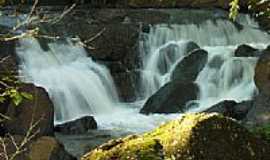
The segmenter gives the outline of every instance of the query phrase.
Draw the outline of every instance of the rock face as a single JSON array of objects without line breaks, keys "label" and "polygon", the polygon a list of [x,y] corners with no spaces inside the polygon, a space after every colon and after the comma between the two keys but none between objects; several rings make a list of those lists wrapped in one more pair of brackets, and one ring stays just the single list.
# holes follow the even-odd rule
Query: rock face
[{"label": "rock face", "polygon": [[249,111],[252,109],[253,105],[253,101],[246,101],[239,103],[238,103],[234,101],[229,100],[225,100],[211,107],[205,111],[203,111],[207,113],[211,113],[215,112],[223,115],[229,117],[233,118],[237,120],[241,120],[245,119]]},{"label": "rock face", "polygon": [[235,51],[235,56],[238,57],[256,57],[260,56],[261,52],[259,50],[252,47],[248,45],[244,44],[239,46],[238,47]]},{"label": "rock face", "polygon": [[64,148],[55,138],[49,137],[41,137],[30,145],[29,158],[29,160],[76,160],[76,158],[67,153]]},{"label": "rock face", "polygon": [[[14,160],[65,160],[76,160],[76,158],[75,158],[65,151],[64,147],[54,138],[52,137],[41,137],[35,140],[30,140],[26,142],[22,149],[26,151],[20,153],[15,156]],[[16,149],[13,143],[14,142],[18,144],[18,145],[23,143],[24,137],[24,136],[15,135],[12,139],[10,137],[4,138],[4,142],[6,146],[6,150],[10,157],[12,155],[16,152]],[[3,149],[1,145],[0,150],[0,152],[3,153]]]},{"label": "rock face", "polygon": [[10,134],[19,135],[25,135],[29,129],[32,123],[33,126],[36,122],[37,124],[33,131],[40,130],[38,136],[49,136],[54,134],[53,130],[54,124],[54,107],[48,95],[48,94],[43,88],[37,87],[32,84],[27,84],[23,85],[20,91],[26,92],[32,95],[34,100],[30,100],[24,99],[22,102],[19,106],[15,106],[15,105],[11,103],[8,107],[7,111],[6,116],[10,117],[10,120],[4,122],[4,125],[6,129]]},{"label": "rock face", "polygon": [[173,113],[184,112],[186,103],[192,100],[196,100],[199,89],[197,85],[193,83],[185,83],[173,82],[169,82],[158,91],[152,96],[149,98],[141,110],[140,113],[146,114],[155,113]]},{"label": "rock face", "polygon": [[192,158],[192,159],[207,160],[215,159],[224,160],[239,160],[239,158],[247,160],[252,160],[256,159],[265,160],[269,160],[269,144],[257,138],[247,130],[234,121],[217,114],[188,114],[177,120],[172,121],[158,128],[151,132],[138,136],[132,136],[121,139],[111,141],[99,147],[82,157],[81,160],[99,160],[126,159],[149,159],[156,160],[169,159],[184,160]]},{"label": "rock face", "polygon": [[207,62],[208,57],[208,53],[204,50],[198,49],[199,50],[195,50],[192,52],[177,64],[171,75],[171,77],[172,81],[183,82],[194,82],[199,74],[205,66]]},{"label": "rock face", "polygon": [[55,126],[55,131],[64,134],[84,134],[88,132],[89,130],[93,129],[97,129],[97,124],[94,118],[94,117],[91,116],[81,117],[80,119],[69,122],[59,125]]},{"label": "rock face", "polygon": [[270,78],[269,80],[270,74],[270,50],[268,50],[266,49],[260,57],[257,63],[255,70],[255,83],[260,93],[270,97]]}]

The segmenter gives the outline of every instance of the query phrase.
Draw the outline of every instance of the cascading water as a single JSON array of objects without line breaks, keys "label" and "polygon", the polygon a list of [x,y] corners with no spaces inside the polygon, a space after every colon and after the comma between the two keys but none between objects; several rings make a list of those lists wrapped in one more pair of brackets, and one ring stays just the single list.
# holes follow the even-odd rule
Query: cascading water
[{"label": "cascading water", "polygon": [[[240,15],[238,21],[242,26],[239,29],[239,24],[235,24],[227,20],[208,20],[200,24],[164,25],[157,25],[152,27],[149,34],[144,34],[143,36],[146,40],[141,43],[141,49],[144,60],[144,64],[142,74],[142,85],[141,87],[144,92],[143,99],[146,99],[166,83],[170,80],[171,73],[177,63],[187,54],[185,50],[188,46],[189,42],[194,42],[207,51],[208,51],[208,62],[206,66],[199,75],[196,81],[200,88],[200,96],[195,103],[195,107],[190,109],[191,112],[196,112],[201,111],[223,100],[232,100],[241,101],[251,99],[256,92],[256,87],[253,80],[254,70],[256,64],[257,58],[244,58],[234,57],[234,51],[239,44],[248,44],[256,48],[265,48],[270,39],[269,35],[259,30],[257,25],[248,15]],[[174,57],[173,61],[167,57]],[[159,66],[164,66],[167,68],[162,68]],[[166,48],[166,52],[162,51]]]},{"label": "cascading water", "polygon": [[[112,77],[106,67],[94,62],[91,58],[87,57],[85,50],[80,46],[67,41],[63,42],[58,42],[48,43],[49,51],[44,51],[36,39],[32,38],[33,39],[24,39],[20,40],[20,44],[17,48],[17,53],[20,59],[20,73],[24,81],[33,83],[46,89],[48,92],[55,106],[55,124],[57,124],[72,120],[87,115],[93,115],[97,121],[100,129],[121,130],[124,132],[141,132],[153,128],[164,121],[168,119],[165,115],[154,115],[149,117],[139,114],[140,104],[138,107],[138,101],[134,104],[126,104],[120,103],[114,84]],[[141,121],[146,122],[145,125],[141,125]]]},{"label": "cascading water", "polygon": [[104,66],[92,61],[86,54],[83,48],[68,41],[62,42],[53,42],[48,44],[48,51],[44,51],[36,39],[24,39],[20,40],[20,46],[16,48],[21,61],[21,73],[25,81],[32,82],[47,89],[55,106],[55,115],[56,123],[60,123],[80,117],[84,115],[94,115],[99,125],[100,129],[114,129],[135,132],[142,132],[153,128],[165,121],[171,119],[176,118],[179,114],[164,115],[160,114],[146,116],[138,113],[143,104],[143,102],[167,82],[170,80],[170,74],[175,66],[183,57],[187,55],[188,45],[190,41],[197,43],[200,47],[208,51],[208,63],[196,80],[200,88],[200,98],[194,103],[199,105],[190,111],[200,111],[224,99],[232,99],[238,101],[250,99],[256,93],[256,88],[253,81],[254,69],[257,59],[255,58],[239,58],[233,57],[233,52],[239,44],[247,43],[257,48],[264,48],[270,39],[267,34],[257,29],[257,24],[247,16],[241,15],[238,22],[244,26],[240,27],[227,20],[222,19],[214,20],[207,20],[199,24],[195,24],[187,22],[187,24],[175,24],[167,25],[163,24],[152,26],[149,33],[142,33],[143,39],[140,44],[141,52],[143,59],[141,97],[137,98],[144,100],[128,104],[119,102],[116,90],[113,81],[109,72]]},{"label": "cascading water", "polygon": [[50,43],[48,52],[43,50],[36,39],[32,38],[33,39],[24,39],[20,40],[20,47],[17,48],[17,53],[21,60],[21,73],[24,77],[24,81],[32,82],[37,85],[44,87],[48,91],[55,106],[55,122],[59,123],[78,118],[84,115],[103,114],[113,112],[114,108],[112,107],[119,101],[113,81],[108,70],[103,66],[92,61],[92,59],[87,57],[83,48],[75,45],[70,42]]}]

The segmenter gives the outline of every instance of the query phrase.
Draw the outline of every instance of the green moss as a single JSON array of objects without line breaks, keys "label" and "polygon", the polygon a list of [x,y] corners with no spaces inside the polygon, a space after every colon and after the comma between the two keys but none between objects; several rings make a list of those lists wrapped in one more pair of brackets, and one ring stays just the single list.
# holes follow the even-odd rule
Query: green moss
[{"label": "green moss", "polygon": [[130,136],[126,138],[111,141],[104,145],[99,147],[83,157],[82,160],[115,160],[113,159],[122,160],[160,160],[164,159],[189,160],[195,159],[206,160],[216,159],[223,160],[238,160],[240,156],[244,160],[252,160],[256,159],[265,160],[269,158],[268,153],[270,146],[263,143],[252,134],[250,133],[243,127],[234,121],[217,114],[205,114],[202,113],[198,114],[188,114],[179,119],[170,122],[163,125],[152,131],[139,136]]}]

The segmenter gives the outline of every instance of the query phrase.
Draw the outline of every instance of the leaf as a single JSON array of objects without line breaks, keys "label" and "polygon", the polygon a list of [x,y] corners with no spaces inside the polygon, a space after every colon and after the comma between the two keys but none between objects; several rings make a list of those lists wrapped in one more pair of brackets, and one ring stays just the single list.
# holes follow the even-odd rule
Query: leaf
[{"label": "leaf", "polygon": [[22,102],[23,98],[21,95],[21,93],[20,95],[17,91],[15,95],[14,96],[13,98],[12,96],[12,99],[13,103],[17,106]]},{"label": "leaf", "polygon": [[25,92],[22,92],[20,93],[22,97],[28,99],[29,100],[33,100],[33,95]]},{"label": "leaf", "polygon": [[3,96],[0,96],[0,103],[5,103],[3,102],[7,99]]}]

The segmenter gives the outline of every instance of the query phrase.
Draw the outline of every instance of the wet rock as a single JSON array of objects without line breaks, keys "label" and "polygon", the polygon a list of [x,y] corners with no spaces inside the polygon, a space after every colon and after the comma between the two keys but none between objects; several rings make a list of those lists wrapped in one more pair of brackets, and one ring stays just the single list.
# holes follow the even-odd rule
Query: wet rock
[{"label": "wet rock", "polygon": [[169,82],[155,93],[154,95],[150,97],[144,105],[140,112],[141,113],[145,114],[158,113],[175,113],[182,112],[186,109],[185,106],[188,102],[192,100],[196,100],[198,95],[199,89],[197,85],[193,83],[185,83],[173,82]]},{"label": "wet rock", "polygon": [[187,56],[180,61],[176,66],[174,70],[172,71],[171,78],[172,81],[183,82],[194,82],[196,79],[199,73],[202,71],[206,64],[208,59],[208,54],[205,50],[199,49],[192,52]]},{"label": "wet rock", "polygon": [[54,134],[53,127],[54,129],[54,108],[53,104],[50,99],[48,93],[43,88],[34,86],[33,84],[25,84],[21,87],[20,91],[28,93],[32,95],[33,99],[32,100],[24,99],[20,105],[16,107],[13,103],[9,104],[6,116],[10,117],[10,120],[4,121],[4,125],[6,129],[10,134],[25,135],[29,129],[31,125],[38,124],[34,127],[33,132],[39,130],[37,137],[42,136],[50,136]]},{"label": "wet rock", "polygon": [[260,93],[270,97],[270,78],[269,80],[270,74],[270,50],[266,49],[267,50],[264,50],[262,55],[260,57],[257,63],[255,70],[255,78],[254,76],[255,83]]},{"label": "wet rock", "polygon": [[114,73],[111,75],[114,77],[114,81],[116,85],[116,86],[119,96],[120,97],[122,101],[128,102],[132,102],[136,100],[138,92],[138,90],[137,86],[139,86],[140,78],[140,72],[138,71],[130,71],[126,72]]},{"label": "wet rock", "polygon": [[97,123],[94,118],[95,117],[90,116],[86,116],[76,120],[64,123],[65,124],[56,125],[54,130],[63,134],[84,134],[88,132],[88,131],[93,129],[97,129]]},{"label": "wet rock", "polygon": [[207,113],[211,113],[215,112],[223,115],[229,117],[233,118],[237,120],[241,120],[245,119],[249,111],[252,109],[253,105],[253,101],[244,101],[240,103],[235,102],[235,101],[230,100],[226,100],[221,102],[220,102],[214,105],[205,111],[203,111]]},{"label": "wet rock", "polygon": [[204,112],[210,113],[214,113],[213,112],[219,113],[226,116],[230,117],[231,116],[233,112],[233,107],[238,103],[232,100],[226,100],[221,102],[220,102],[212,106]]},{"label": "wet rock", "polygon": [[235,56],[238,57],[256,57],[260,56],[261,52],[259,50],[252,47],[248,45],[244,44],[239,46],[238,47],[235,51]]},{"label": "wet rock", "polygon": [[190,41],[191,42],[187,42],[185,50],[186,54],[187,55],[194,51],[194,50],[199,49],[200,49],[199,45],[194,42]]},{"label": "wet rock", "polygon": [[176,60],[180,58],[180,56],[184,56],[179,53],[180,52],[185,52],[182,54],[186,55],[191,54],[189,53],[195,50],[200,48],[196,43],[192,42],[188,42],[184,44],[186,45],[186,47],[184,51],[181,51],[182,47],[181,49],[177,44],[171,43],[173,44],[170,44],[164,48],[161,49],[159,53],[159,58],[158,65],[157,63],[160,73],[163,74],[168,73],[169,69],[170,71],[170,66],[176,62]]},{"label": "wet rock", "polygon": [[239,160],[239,157],[246,160],[252,160],[256,159],[265,160],[269,159],[269,153],[270,145],[266,142],[258,138],[236,122],[230,119],[217,114],[188,114],[179,119],[169,122],[150,132],[137,136],[128,137],[112,141],[101,146],[91,151],[80,159],[85,160],[93,160],[100,159],[104,160],[121,159],[147,159],[160,160],[173,157],[173,159],[181,160],[193,158],[191,159],[208,160],[212,159],[227,160]]}]

